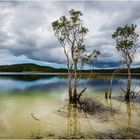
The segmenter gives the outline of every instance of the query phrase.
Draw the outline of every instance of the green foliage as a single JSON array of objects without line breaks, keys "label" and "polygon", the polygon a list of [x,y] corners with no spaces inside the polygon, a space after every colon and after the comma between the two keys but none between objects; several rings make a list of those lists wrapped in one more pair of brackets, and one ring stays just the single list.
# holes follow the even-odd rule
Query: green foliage
[{"label": "green foliage", "polygon": [[112,36],[113,39],[116,39],[116,48],[119,50],[117,51],[126,50],[130,50],[134,47],[135,43],[136,42],[139,35],[135,32],[137,31],[135,31],[137,26],[133,24],[129,26],[127,25],[126,25],[123,27],[118,27]]},{"label": "green foliage", "polygon": [[89,65],[92,61],[93,59],[95,63],[96,60],[98,55],[100,55],[100,52],[97,50],[93,50],[93,52],[87,55],[87,54],[82,55],[81,57],[81,61],[84,63],[89,63]]},{"label": "green foliage", "polygon": [[[87,36],[88,30],[87,28],[83,26],[83,23],[81,19],[80,18],[83,14],[82,15],[81,11],[76,11],[73,9],[72,8],[69,12],[69,16],[71,16],[68,18],[65,16],[60,17],[60,19],[53,22],[52,25],[55,35],[65,50],[67,46],[68,47],[69,47],[71,51],[72,60],[76,62],[81,61],[82,63],[85,62],[85,63],[90,61],[94,58],[97,58],[97,55],[101,54],[96,52],[96,49],[94,53],[94,51],[89,55],[86,54],[86,47],[84,43],[85,38],[86,34]],[[68,55],[66,50],[65,53],[66,57],[67,55],[67,59],[68,59]]]},{"label": "green foliage", "polygon": [[69,11],[70,16],[69,20],[68,18],[64,16],[60,17],[60,19],[53,22],[52,21],[52,26],[56,36],[58,39],[60,43],[64,45],[68,43],[70,46],[70,48],[73,44],[75,47],[75,48],[79,46],[79,45],[83,45],[83,40],[85,35],[87,34],[88,30],[88,29],[82,26],[82,23],[80,19],[80,16],[82,16],[82,13],[80,11],[76,11],[73,9]]},{"label": "green foliage", "polygon": [[126,25],[123,27],[118,27],[112,36],[112,38],[116,40],[116,47],[118,51],[122,54],[123,60],[123,64],[126,64],[127,66],[131,64],[133,61],[134,55],[136,51],[136,45],[137,45],[136,43],[139,36],[136,32],[136,28],[137,26],[133,24],[129,26],[127,25]]}]

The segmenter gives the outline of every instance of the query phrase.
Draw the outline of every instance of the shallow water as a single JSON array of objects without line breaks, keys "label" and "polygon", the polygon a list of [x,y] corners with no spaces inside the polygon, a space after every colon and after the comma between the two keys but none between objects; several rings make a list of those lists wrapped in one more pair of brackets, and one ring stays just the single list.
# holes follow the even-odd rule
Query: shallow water
[{"label": "shallow water", "polygon": [[[13,76],[0,76],[0,138],[53,138],[118,138],[132,138],[134,137],[139,138],[140,126],[140,108],[139,103],[133,103],[127,104],[124,102],[120,102],[114,98],[117,97],[121,94],[120,86],[125,87],[126,78],[118,78],[114,80],[113,85],[113,96],[112,100],[104,100],[104,94],[105,90],[108,86],[110,80],[106,77],[97,77],[88,81],[88,87],[84,95],[86,97],[92,97],[96,101],[103,104],[104,106],[109,108],[109,111],[96,113],[91,115],[81,110],[80,111],[72,105],[68,105],[68,102],[64,99],[67,99],[67,85],[66,78],[59,76],[52,75],[46,76],[38,76],[34,75],[30,76],[19,75],[17,76],[11,75]],[[139,79],[133,78],[132,83],[132,88],[137,91],[140,85]],[[82,79],[79,84],[79,92],[85,85],[86,79]]]}]

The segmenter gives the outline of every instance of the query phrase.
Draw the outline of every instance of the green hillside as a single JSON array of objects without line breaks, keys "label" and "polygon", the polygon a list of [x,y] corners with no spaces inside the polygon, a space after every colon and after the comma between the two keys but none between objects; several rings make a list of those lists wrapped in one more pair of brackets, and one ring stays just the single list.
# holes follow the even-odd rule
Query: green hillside
[{"label": "green hillside", "polygon": [[[42,66],[34,64],[28,63],[24,64],[20,64],[8,65],[4,65],[0,66],[0,72],[42,72],[53,73],[60,72],[58,73],[63,73],[67,72],[67,69],[57,69],[52,67],[46,66]],[[98,73],[110,73],[114,72],[115,69],[100,69],[98,70],[93,70],[93,72]],[[135,68],[131,69],[131,72],[134,73],[140,73],[140,68]],[[124,70],[120,70],[120,73],[127,73],[127,69],[122,69]],[[81,72],[86,73],[92,72],[89,70],[84,70]]]},{"label": "green hillside", "polygon": [[45,66],[41,66],[34,64],[29,64],[31,63],[27,64],[21,64],[7,65],[0,66],[0,72],[50,72],[55,71],[55,69],[51,67]]}]

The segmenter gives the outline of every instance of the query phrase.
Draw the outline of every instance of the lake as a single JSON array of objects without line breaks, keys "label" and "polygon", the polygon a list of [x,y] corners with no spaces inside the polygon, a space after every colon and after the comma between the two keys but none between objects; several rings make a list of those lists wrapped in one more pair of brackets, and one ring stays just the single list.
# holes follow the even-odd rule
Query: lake
[{"label": "lake", "polygon": [[[13,139],[16,138],[21,139],[48,138],[52,139],[61,138],[84,138],[88,139],[93,138],[140,138],[140,103],[134,102],[128,104],[124,102],[120,102],[117,97],[121,95],[120,85],[123,89],[125,87],[126,77],[119,77],[114,79],[112,87],[112,99],[105,100],[104,95],[105,91],[109,85],[109,76],[98,76],[91,79],[87,81],[87,78],[83,78],[80,80],[78,88],[79,92],[85,87],[85,82],[87,82],[87,89],[84,94],[82,98],[93,98],[97,102],[101,104],[109,109],[106,113],[101,111],[92,115],[76,108],[72,105],[69,105],[67,101],[68,97],[67,86],[67,81],[66,76],[58,75],[6,75],[0,75],[0,138],[3,139],[9,138]],[[132,89],[136,91],[140,90],[140,80],[136,75],[132,80]]]}]

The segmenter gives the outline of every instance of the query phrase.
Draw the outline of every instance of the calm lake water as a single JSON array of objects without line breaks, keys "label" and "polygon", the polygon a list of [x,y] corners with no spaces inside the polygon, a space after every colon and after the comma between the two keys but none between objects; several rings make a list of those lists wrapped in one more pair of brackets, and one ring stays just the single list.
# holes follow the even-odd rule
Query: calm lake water
[{"label": "calm lake water", "polygon": [[[89,80],[87,85],[87,89],[84,94],[84,97],[91,97],[99,103],[101,103],[106,107],[111,109],[107,112],[101,112],[97,114],[93,115],[80,111],[71,105],[70,106],[66,100],[68,95],[67,88],[67,81],[65,77],[66,76],[46,75],[39,76],[35,75],[16,75],[9,76],[1,75],[0,78],[0,138],[21,138],[19,139],[26,138],[109,138],[113,137],[120,138],[130,138],[135,137],[139,138],[140,126],[140,108],[139,103],[133,103],[127,104],[124,102],[120,102],[115,98],[121,95],[120,85],[123,89],[125,86],[126,78],[116,78],[113,82],[113,90],[112,94],[113,98],[110,100],[105,100],[104,95],[105,91],[109,84],[109,77],[103,76],[99,76]],[[138,91],[140,87],[140,79],[136,77],[132,79],[132,89]],[[79,83],[79,91],[85,87],[85,83],[88,79],[82,79]]]}]

